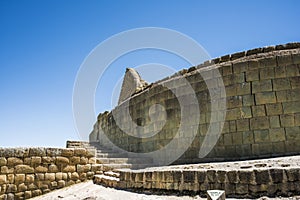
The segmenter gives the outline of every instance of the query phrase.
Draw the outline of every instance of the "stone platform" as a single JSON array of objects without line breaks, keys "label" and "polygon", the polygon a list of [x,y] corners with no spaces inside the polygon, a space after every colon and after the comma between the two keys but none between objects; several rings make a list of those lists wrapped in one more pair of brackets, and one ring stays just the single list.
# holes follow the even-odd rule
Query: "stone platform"
[{"label": "stone platform", "polygon": [[[294,196],[300,194],[300,156],[290,156],[277,158],[235,162],[229,162],[185,165],[181,165],[161,167],[156,167],[137,170],[124,169],[116,170],[119,174],[113,173],[114,178],[110,178],[103,176],[95,176],[94,181],[95,183],[107,186],[138,192],[147,192],[163,194],[184,194],[205,196],[206,190],[217,189],[225,190],[227,197],[234,198],[258,198],[264,196],[272,197],[287,196]],[[105,176],[109,176],[108,172]]]}]

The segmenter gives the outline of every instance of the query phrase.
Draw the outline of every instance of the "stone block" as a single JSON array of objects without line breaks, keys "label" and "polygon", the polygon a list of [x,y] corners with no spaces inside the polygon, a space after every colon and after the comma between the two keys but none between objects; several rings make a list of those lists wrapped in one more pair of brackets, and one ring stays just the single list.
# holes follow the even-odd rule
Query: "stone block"
[{"label": "stone block", "polygon": [[45,164],[50,164],[55,163],[55,158],[53,157],[43,156],[42,159],[42,163]]},{"label": "stone block", "polygon": [[300,101],[296,101],[298,102],[286,102],[282,103],[283,107],[283,110],[284,114],[295,113],[296,113],[300,112]]},{"label": "stone block", "polygon": [[13,193],[17,192],[17,186],[13,184],[7,184],[7,188],[6,192],[9,193]]},{"label": "stone block", "polygon": [[260,64],[261,67],[265,68],[269,67],[273,67],[277,66],[277,61],[275,57],[273,56],[269,57],[267,57],[259,60]]},{"label": "stone block", "polygon": [[44,148],[30,148],[29,151],[29,155],[30,157],[35,156],[46,156],[46,149]]},{"label": "stone block", "polygon": [[48,168],[43,166],[38,166],[35,168],[35,172],[38,173],[44,173],[48,172]]},{"label": "stone block", "polygon": [[7,178],[8,183],[12,184],[15,183],[15,175],[13,174],[9,174],[8,173]]},{"label": "stone block", "polygon": [[270,141],[272,142],[276,142],[285,141],[285,132],[284,128],[276,128],[274,129],[269,129],[269,133]]},{"label": "stone block", "polygon": [[246,81],[249,82],[254,81],[258,81],[259,79],[259,71],[258,69],[254,69],[250,71],[246,71]]},{"label": "stone block", "polygon": [[84,157],[80,157],[80,164],[83,165],[88,164],[89,160],[88,158]]},{"label": "stone block", "polygon": [[227,171],[223,170],[219,170],[216,172],[217,174],[216,173],[217,177],[217,182],[220,183],[225,183],[227,180],[226,176],[227,178]]},{"label": "stone block", "polygon": [[57,183],[57,187],[60,188],[66,187],[65,186],[66,184],[64,180],[59,180]]},{"label": "stone block", "polygon": [[288,65],[293,64],[293,62],[291,54],[282,54],[284,55],[277,56],[278,67],[279,66],[284,66]]},{"label": "stone block", "polygon": [[74,151],[74,156],[86,156],[87,153],[85,148],[75,148]]},{"label": "stone block", "polygon": [[7,176],[5,175],[0,175],[0,185],[6,184],[7,178]]},{"label": "stone block", "polygon": [[7,164],[10,168],[11,167],[18,165],[23,164],[23,160],[19,158],[13,157],[9,158],[7,160]]},{"label": "stone block", "polygon": [[243,102],[243,106],[250,106],[254,105],[254,95],[244,95],[242,96]]},{"label": "stone block", "polygon": [[70,157],[74,155],[74,149],[68,148],[64,149],[62,149],[61,154],[61,156],[68,157]]},{"label": "stone block", "polygon": [[25,183],[28,183],[26,184],[30,183],[34,183],[35,179],[35,176],[32,174],[27,174],[25,179]]},{"label": "stone block", "polygon": [[273,104],[266,104],[267,115],[279,115],[283,113],[282,104],[280,103],[275,103]]},{"label": "stone block", "polygon": [[252,94],[256,93],[265,92],[272,91],[272,81],[270,80],[262,80],[258,81],[254,81],[250,84],[252,84]]},{"label": "stone block", "polygon": [[275,78],[283,78],[287,77],[286,71],[286,67],[282,66],[278,66],[280,67],[275,67]]},{"label": "stone block", "polygon": [[207,170],[206,174],[207,172],[207,179],[208,183],[215,183],[217,181],[216,176],[216,171],[214,170]]},{"label": "stone block", "polygon": [[253,131],[246,131],[244,132],[243,133],[243,144],[252,144],[254,141],[254,136]]},{"label": "stone block", "polygon": [[47,156],[53,157],[57,156],[61,156],[62,150],[61,148],[47,148],[46,153],[47,151]]},{"label": "stone block", "polygon": [[250,119],[250,129],[253,130],[257,130],[268,129],[269,127],[269,121],[268,117],[264,116],[262,117],[255,117]]},{"label": "stone block", "polygon": [[234,184],[239,182],[237,172],[238,171],[232,170],[227,172],[227,176],[229,183]]},{"label": "stone block", "polygon": [[243,103],[242,98],[242,96],[230,96],[232,97],[228,97],[227,100],[227,108],[232,108],[241,107]]},{"label": "stone block", "polygon": [[270,169],[269,172],[273,183],[279,183],[283,182],[284,178],[284,170],[282,169]]},{"label": "stone block", "polygon": [[270,124],[270,128],[279,128],[280,127],[280,123],[279,116],[270,116],[269,118]]},{"label": "stone block", "polygon": [[70,158],[70,164],[75,165],[80,164],[80,160],[81,161],[79,156],[74,156]]},{"label": "stone block", "polygon": [[69,173],[69,178],[74,181],[77,181],[79,178],[79,174],[76,172],[72,172],[74,173]]},{"label": "stone block", "polygon": [[256,93],[255,96],[256,104],[258,105],[272,103],[276,103],[276,99],[275,92],[264,92],[262,93]]},{"label": "stone block", "polygon": [[236,194],[242,195],[250,193],[247,191],[249,190],[248,185],[249,184],[244,184],[238,183],[240,184],[236,184]]},{"label": "stone block", "polygon": [[32,196],[32,192],[30,191],[25,191],[24,194],[24,198],[27,199],[31,198]]},{"label": "stone block", "polygon": [[25,174],[16,174],[15,177],[15,184],[18,184],[26,182],[25,181]]},{"label": "stone block", "polygon": [[[71,172],[75,172],[76,170],[76,166],[74,165],[69,165],[65,166],[62,170],[62,172],[67,172],[65,173]],[[100,171],[103,169],[99,170]]]},{"label": "stone block", "polygon": [[243,159],[249,157],[251,155],[252,155],[251,145],[249,144],[244,144],[242,145],[237,145],[235,146],[236,150],[236,153],[238,157],[239,158]]},{"label": "stone block", "polygon": [[230,97],[228,96],[236,96],[237,92],[237,87],[235,83],[234,85],[230,85],[225,87],[226,95],[226,96]]},{"label": "stone block", "polygon": [[220,68],[222,72],[222,75],[225,76],[231,74],[232,74],[232,65],[230,64],[228,65],[222,65],[222,67]]},{"label": "stone block", "polygon": [[250,127],[250,123],[249,119],[241,119],[236,121],[237,131],[249,131]]},{"label": "stone block", "polygon": [[272,143],[268,142],[266,143],[260,143],[259,146],[259,152],[261,157],[261,155],[266,156],[271,156],[272,153],[273,155],[273,147]]},{"label": "stone block", "polygon": [[273,67],[269,67],[271,68],[261,68],[260,71],[260,80],[266,80],[275,78],[275,71]]},{"label": "stone block", "polygon": [[34,168],[31,167],[26,165],[17,165],[15,168],[15,172],[19,174],[27,174],[34,173]]},{"label": "stone block", "polygon": [[34,197],[42,195],[42,191],[39,189],[35,189],[37,190],[33,190],[32,193],[32,197]]},{"label": "stone block", "polygon": [[293,101],[291,91],[276,91],[276,97],[278,102],[288,102]]},{"label": "stone block", "polygon": [[254,170],[255,177],[256,183],[260,185],[261,184],[270,184],[271,182],[270,178],[269,171],[265,169],[266,170]]},{"label": "stone block", "polygon": [[228,134],[224,134],[224,145],[232,145],[232,134],[230,133]]},{"label": "stone block", "polygon": [[249,83],[244,82],[244,83],[237,84],[236,87],[236,95],[243,95],[250,94],[251,92],[251,84]]},{"label": "stone block", "polygon": [[248,63],[247,61],[243,62],[239,61],[238,62],[234,62],[232,67],[233,69],[233,73],[237,74],[248,71]]},{"label": "stone block", "polygon": [[23,183],[22,183],[18,185],[18,192],[25,192],[27,190],[27,186]]},{"label": "stone block", "polygon": [[238,175],[240,182],[240,183],[245,184],[255,184],[255,177],[252,170],[240,170],[239,172],[238,170]]},{"label": "stone block", "polygon": [[293,89],[299,89],[300,87],[300,76],[296,76],[298,77],[291,77],[289,78],[292,90]]},{"label": "stone block", "polygon": [[235,132],[237,133],[233,133],[232,137],[233,143],[234,144],[239,145],[243,143],[243,137],[242,132]]},{"label": "stone block", "polygon": [[300,129],[297,125],[297,127],[286,127],[285,129],[286,135],[286,139],[289,141],[300,141]]},{"label": "stone block", "polygon": [[77,171],[78,173],[87,172],[91,170],[91,165],[89,164],[85,164],[87,165],[77,165]]},{"label": "stone block", "polygon": [[207,176],[206,171],[202,170],[199,171],[196,171],[196,174],[195,174],[197,178],[197,180],[200,185],[206,181],[206,174]]},{"label": "stone block", "polygon": [[276,91],[287,90],[291,89],[291,85],[289,79],[285,78],[279,78],[272,80],[273,82],[273,91]]},{"label": "stone block", "polygon": [[[195,172],[193,171],[185,171],[187,170],[183,171],[183,181],[187,183],[196,183],[196,179]],[[169,182],[172,180],[167,181]]]},{"label": "stone block", "polygon": [[3,166],[7,165],[7,159],[4,157],[0,157],[0,167]]},{"label": "stone block", "polygon": [[255,143],[261,143],[268,142],[270,141],[269,134],[269,130],[255,130],[254,133],[254,137]]},{"label": "stone block", "polygon": [[273,153],[277,154],[281,154],[285,152],[286,152],[285,147],[285,142],[274,142],[273,144],[272,142],[273,149]]},{"label": "stone block", "polygon": [[49,165],[48,169],[50,170],[47,172],[54,173],[59,171],[58,167],[54,164],[50,164],[52,165]]},{"label": "stone block", "polygon": [[289,169],[285,169],[286,177],[287,175],[287,180],[291,182],[295,182],[300,180],[300,170],[297,168],[287,168]]},{"label": "stone block", "polygon": [[298,66],[295,64],[291,64],[293,65],[287,65],[286,68],[286,76],[289,77],[295,77],[300,76],[300,72]]},{"label": "stone block", "polygon": [[252,115],[255,117],[266,116],[265,105],[260,105],[256,106],[252,106],[251,108],[252,110]]},{"label": "stone block", "polygon": [[55,173],[45,173],[45,180],[48,181],[55,181],[56,175],[55,177]]},{"label": "stone block", "polygon": [[42,158],[40,157],[33,156],[35,157],[31,157],[31,165],[33,166],[40,165],[42,161]]},{"label": "stone block", "polygon": [[294,114],[283,114],[285,115],[280,115],[280,120],[282,128],[283,127],[293,127],[295,125]]},{"label": "stone block", "polygon": [[57,156],[56,159],[56,163],[57,165],[64,164],[69,164],[69,159],[67,157]]},{"label": "stone block", "polygon": [[36,173],[35,175],[35,179],[38,181],[42,181],[45,180],[45,174],[43,173]]}]

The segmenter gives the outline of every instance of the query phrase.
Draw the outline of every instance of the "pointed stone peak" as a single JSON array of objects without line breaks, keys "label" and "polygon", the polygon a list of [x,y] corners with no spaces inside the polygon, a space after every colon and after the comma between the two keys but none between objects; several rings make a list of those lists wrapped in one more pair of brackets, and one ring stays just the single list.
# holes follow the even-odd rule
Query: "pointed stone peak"
[{"label": "pointed stone peak", "polygon": [[124,77],[120,94],[118,102],[118,106],[119,105],[124,101],[129,98],[136,92],[141,90],[147,86],[148,84],[146,81],[142,80],[138,72],[133,68],[126,68],[125,76]]}]

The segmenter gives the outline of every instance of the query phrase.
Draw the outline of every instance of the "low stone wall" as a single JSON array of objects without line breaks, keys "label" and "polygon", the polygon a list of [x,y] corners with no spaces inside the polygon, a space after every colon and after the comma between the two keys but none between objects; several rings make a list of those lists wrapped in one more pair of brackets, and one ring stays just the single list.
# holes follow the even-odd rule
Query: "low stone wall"
[{"label": "low stone wall", "polygon": [[47,193],[53,190],[91,179],[93,178],[94,174],[101,170],[101,165],[94,164],[95,162],[95,150],[80,148],[0,148],[0,200],[5,199],[26,199]]},{"label": "low stone wall", "polygon": [[136,170],[124,171],[120,171],[120,180],[116,186],[116,187],[133,191],[150,191],[155,193],[188,194],[198,195],[205,197],[207,190],[218,189],[225,190],[226,197],[245,198],[255,198],[263,196],[273,197],[276,196],[291,196],[300,194],[300,167],[290,168],[281,167],[279,168],[257,169],[243,169],[233,170],[211,169],[194,169],[152,170],[141,171]]},{"label": "low stone wall", "polygon": [[[116,107],[113,111],[100,114],[90,136],[90,141],[109,146],[113,145],[130,152],[143,153],[158,151],[172,142],[173,146],[169,154],[162,152],[161,157],[166,159],[179,150],[187,150],[174,164],[216,161],[241,160],[273,157],[287,155],[298,155],[300,151],[300,49],[300,43],[290,44],[259,48],[220,57],[195,67],[183,70],[154,84],[134,95],[129,100],[129,105],[124,103]],[[216,110],[212,110],[212,103],[206,83],[216,79],[216,75],[212,69],[218,70],[225,87],[226,97],[218,91],[218,85],[215,89],[217,98],[226,98],[226,117],[222,132],[215,146],[205,158],[198,158],[200,148],[204,145],[204,141],[208,131],[213,113],[216,121],[222,120],[222,116],[216,115]],[[185,123],[181,123],[181,116],[183,107],[180,106],[179,101],[172,91],[179,91],[183,95],[179,98],[189,98],[189,94],[185,94],[184,87],[177,84],[176,79],[179,75],[184,77],[190,84],[196,94],[199,104],[200,119],[196,123],[192,123],[196,116],[197,111],[195,105],[185,105],[184,109],[188,110],[189,115],[185,119]],[[185,131],[192,128],[196,130],[196,135],[192,143],[188,148],[184,140],[188,138]],[[159,104],[165,108],[166,114],[166,124],[159,110],[150,109],[154,104]],[[143,128],[131,129],[132,121]],[[124,106],[128,106],[130,115],[124,114]],[[124,125],[122,129],[117,125],[116,120],[120,121]],[[121,119],[115,119],[114,112]],[[142,138],[143,135],[151,135],[151,137]],[[164,87],[163,84],[170,85],[170,88]],[[178,131],[180,127],[184,131]],[[205,77],[200,76],[205,73]]]}]

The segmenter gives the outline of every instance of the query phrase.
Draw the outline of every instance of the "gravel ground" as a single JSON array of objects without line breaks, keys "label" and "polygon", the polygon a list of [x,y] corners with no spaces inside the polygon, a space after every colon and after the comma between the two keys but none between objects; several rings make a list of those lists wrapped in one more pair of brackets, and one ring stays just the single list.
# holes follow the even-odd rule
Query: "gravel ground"
[{"label": "gravel ground", "polygon": [[[107,188],[102,186],[96,185],[91,181],[87,181],[89,182],[80,183],[69,187],[54,191],[44,195],[37,197],[33,198],[33,200],[60,200],[58,199],[67,200],[126,200],[183,200],[206,200],[206,198],[202,198],[198,196],[193,197],[187,196],[176,196],[154,195],[140,194],[121,190],[117,190],[112,188]],[[284,198],[277,197],[279,198],[271,198],[263,197],[259,199],[261,200],[300,200],[300,196],[296,197]],[[230,200],[230,197],[225,199]]]}]

